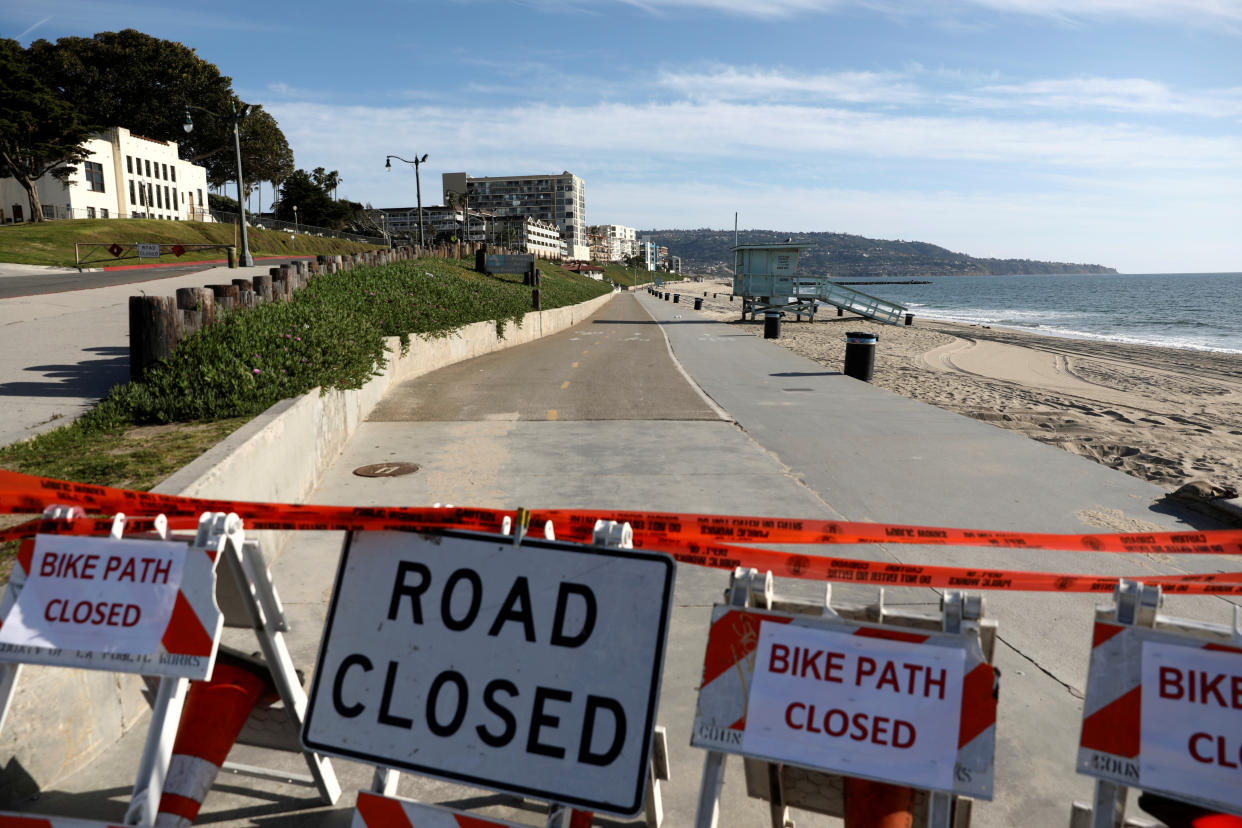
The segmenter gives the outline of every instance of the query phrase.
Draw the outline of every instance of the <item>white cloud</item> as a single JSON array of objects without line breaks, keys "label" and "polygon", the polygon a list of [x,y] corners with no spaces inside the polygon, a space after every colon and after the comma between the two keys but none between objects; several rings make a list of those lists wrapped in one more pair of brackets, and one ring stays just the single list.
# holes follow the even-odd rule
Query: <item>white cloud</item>
[{"label": "white cloud", "polygon": [[1190,91],[1176,90],[1161,82],[1138,78],[1087,78],[1038,80],[1017,84],[1000,84],[984,86],[957,99],[978,106],[1025,106],[1066,111],[1096,110],[1140,114],[1175,114],[1208,117],[1242,117],[1242,87]]},{"label": "white cloud", "polygon": [[619,3],[643,9],[653,14],[660,14],[670,10],[705,10],[730,15],[763,19],[778,19],[861,8],[894,17],[927,17],[958,20],[982,9],[1003,14],[1045,18],[1067,22],[1107,19],[1133,19],[1157,22],[1172,22],[1188,26],[1206,26],[1242,23],[1242,4],[1235,0],[935,0],[919,3],[900,2],[896,0],[750,0],[525,0],[526,5],[561,10],[568,6],[582,8]]},{"label": "white cloud", "polygon": [[718,66],[701,72],[664,71],[657,80],[658,85],[695,100],[831,100],[849,103],[873,103],[892,104],[917,102],[927,95],[909,83],[906,73],[857,71],[819,74],[807,74],[755,67]]}]

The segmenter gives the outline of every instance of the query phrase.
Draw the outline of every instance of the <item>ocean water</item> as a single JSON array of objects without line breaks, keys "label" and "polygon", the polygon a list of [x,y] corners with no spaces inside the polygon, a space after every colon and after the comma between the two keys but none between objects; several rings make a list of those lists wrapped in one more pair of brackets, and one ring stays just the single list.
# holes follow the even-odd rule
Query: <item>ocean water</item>
[{"label": "ocean water", "polygon": [[1242,273],[1217,273],[1211,274],[1039,275],[933,277],[927,285],[854,285],[855,289],[905,305],[918,317],[1003,327],[1047,335],[1242,354]]}]

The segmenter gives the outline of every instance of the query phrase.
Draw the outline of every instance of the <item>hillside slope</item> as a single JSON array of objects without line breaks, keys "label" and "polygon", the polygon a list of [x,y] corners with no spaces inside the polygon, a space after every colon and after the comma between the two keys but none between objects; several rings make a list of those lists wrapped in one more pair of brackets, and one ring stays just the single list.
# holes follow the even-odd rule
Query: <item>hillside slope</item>
[{"label": "hillside slope", "polygon": [[[840,233],[820,232],[794,233],[764,230],[744,230],[738,236],[742,244],[776,243],[791,239],[793,243],[811,246],[800,257],[799,272],[814,275],[828,274],[835,278],[912,278],[953,275],[1072,273],[1116,273],[1115,269],[1099,265],[1012,259],[977,258],[924,242],[881,240]],[[639,232],[668,247],[671,254],[682,258],[684,271],[709,272],[731,266],[730,248],[735,244],[733,230],[694,229],[690,230],[644,230]]]}]

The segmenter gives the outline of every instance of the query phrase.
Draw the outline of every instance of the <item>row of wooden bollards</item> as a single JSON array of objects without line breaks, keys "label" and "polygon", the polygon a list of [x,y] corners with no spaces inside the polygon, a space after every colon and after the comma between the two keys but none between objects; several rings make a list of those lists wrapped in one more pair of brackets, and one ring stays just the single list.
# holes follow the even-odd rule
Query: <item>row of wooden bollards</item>
[{"label": "row of wooden bollards", "polygon": [[266,303],[288,301],[317,274],[345,272],[357,267],[373,267],[415,258],[416,250],[410,247],[319,257],[314,261],[300,260],[270,268],[269,274],[234,279],[229,283],[177,289],[175,297],[133,296],[129,297],[130,381],[140,380],[148,370],[169,357],[183,339],[221,318],[225,312],[253,308]]}]

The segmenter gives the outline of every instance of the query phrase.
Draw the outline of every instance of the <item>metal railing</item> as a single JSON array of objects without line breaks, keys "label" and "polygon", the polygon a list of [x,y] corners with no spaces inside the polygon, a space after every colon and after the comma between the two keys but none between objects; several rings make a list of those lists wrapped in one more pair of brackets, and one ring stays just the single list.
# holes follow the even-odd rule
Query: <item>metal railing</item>
[{"label": "metal railing", "polygon": [[905,306],[867,294],[839,284],[828,281],[819,281],[816,286],[816,299],[871,319],[896,325],[900,323],[903,315],[908,310]]},{"label": "metal railing", "polygon": [[[268,217],[258,216],[248,212],[247,217],[248,225],[274,230],[326,237],[337,238],[368,244],[387,245],[387,240],[379,236],[368,236],[309,225],[300,222],[296,224]],[[239,214],[212,210],[211,215],[215,221],[232,224],[237,221]]]}]

